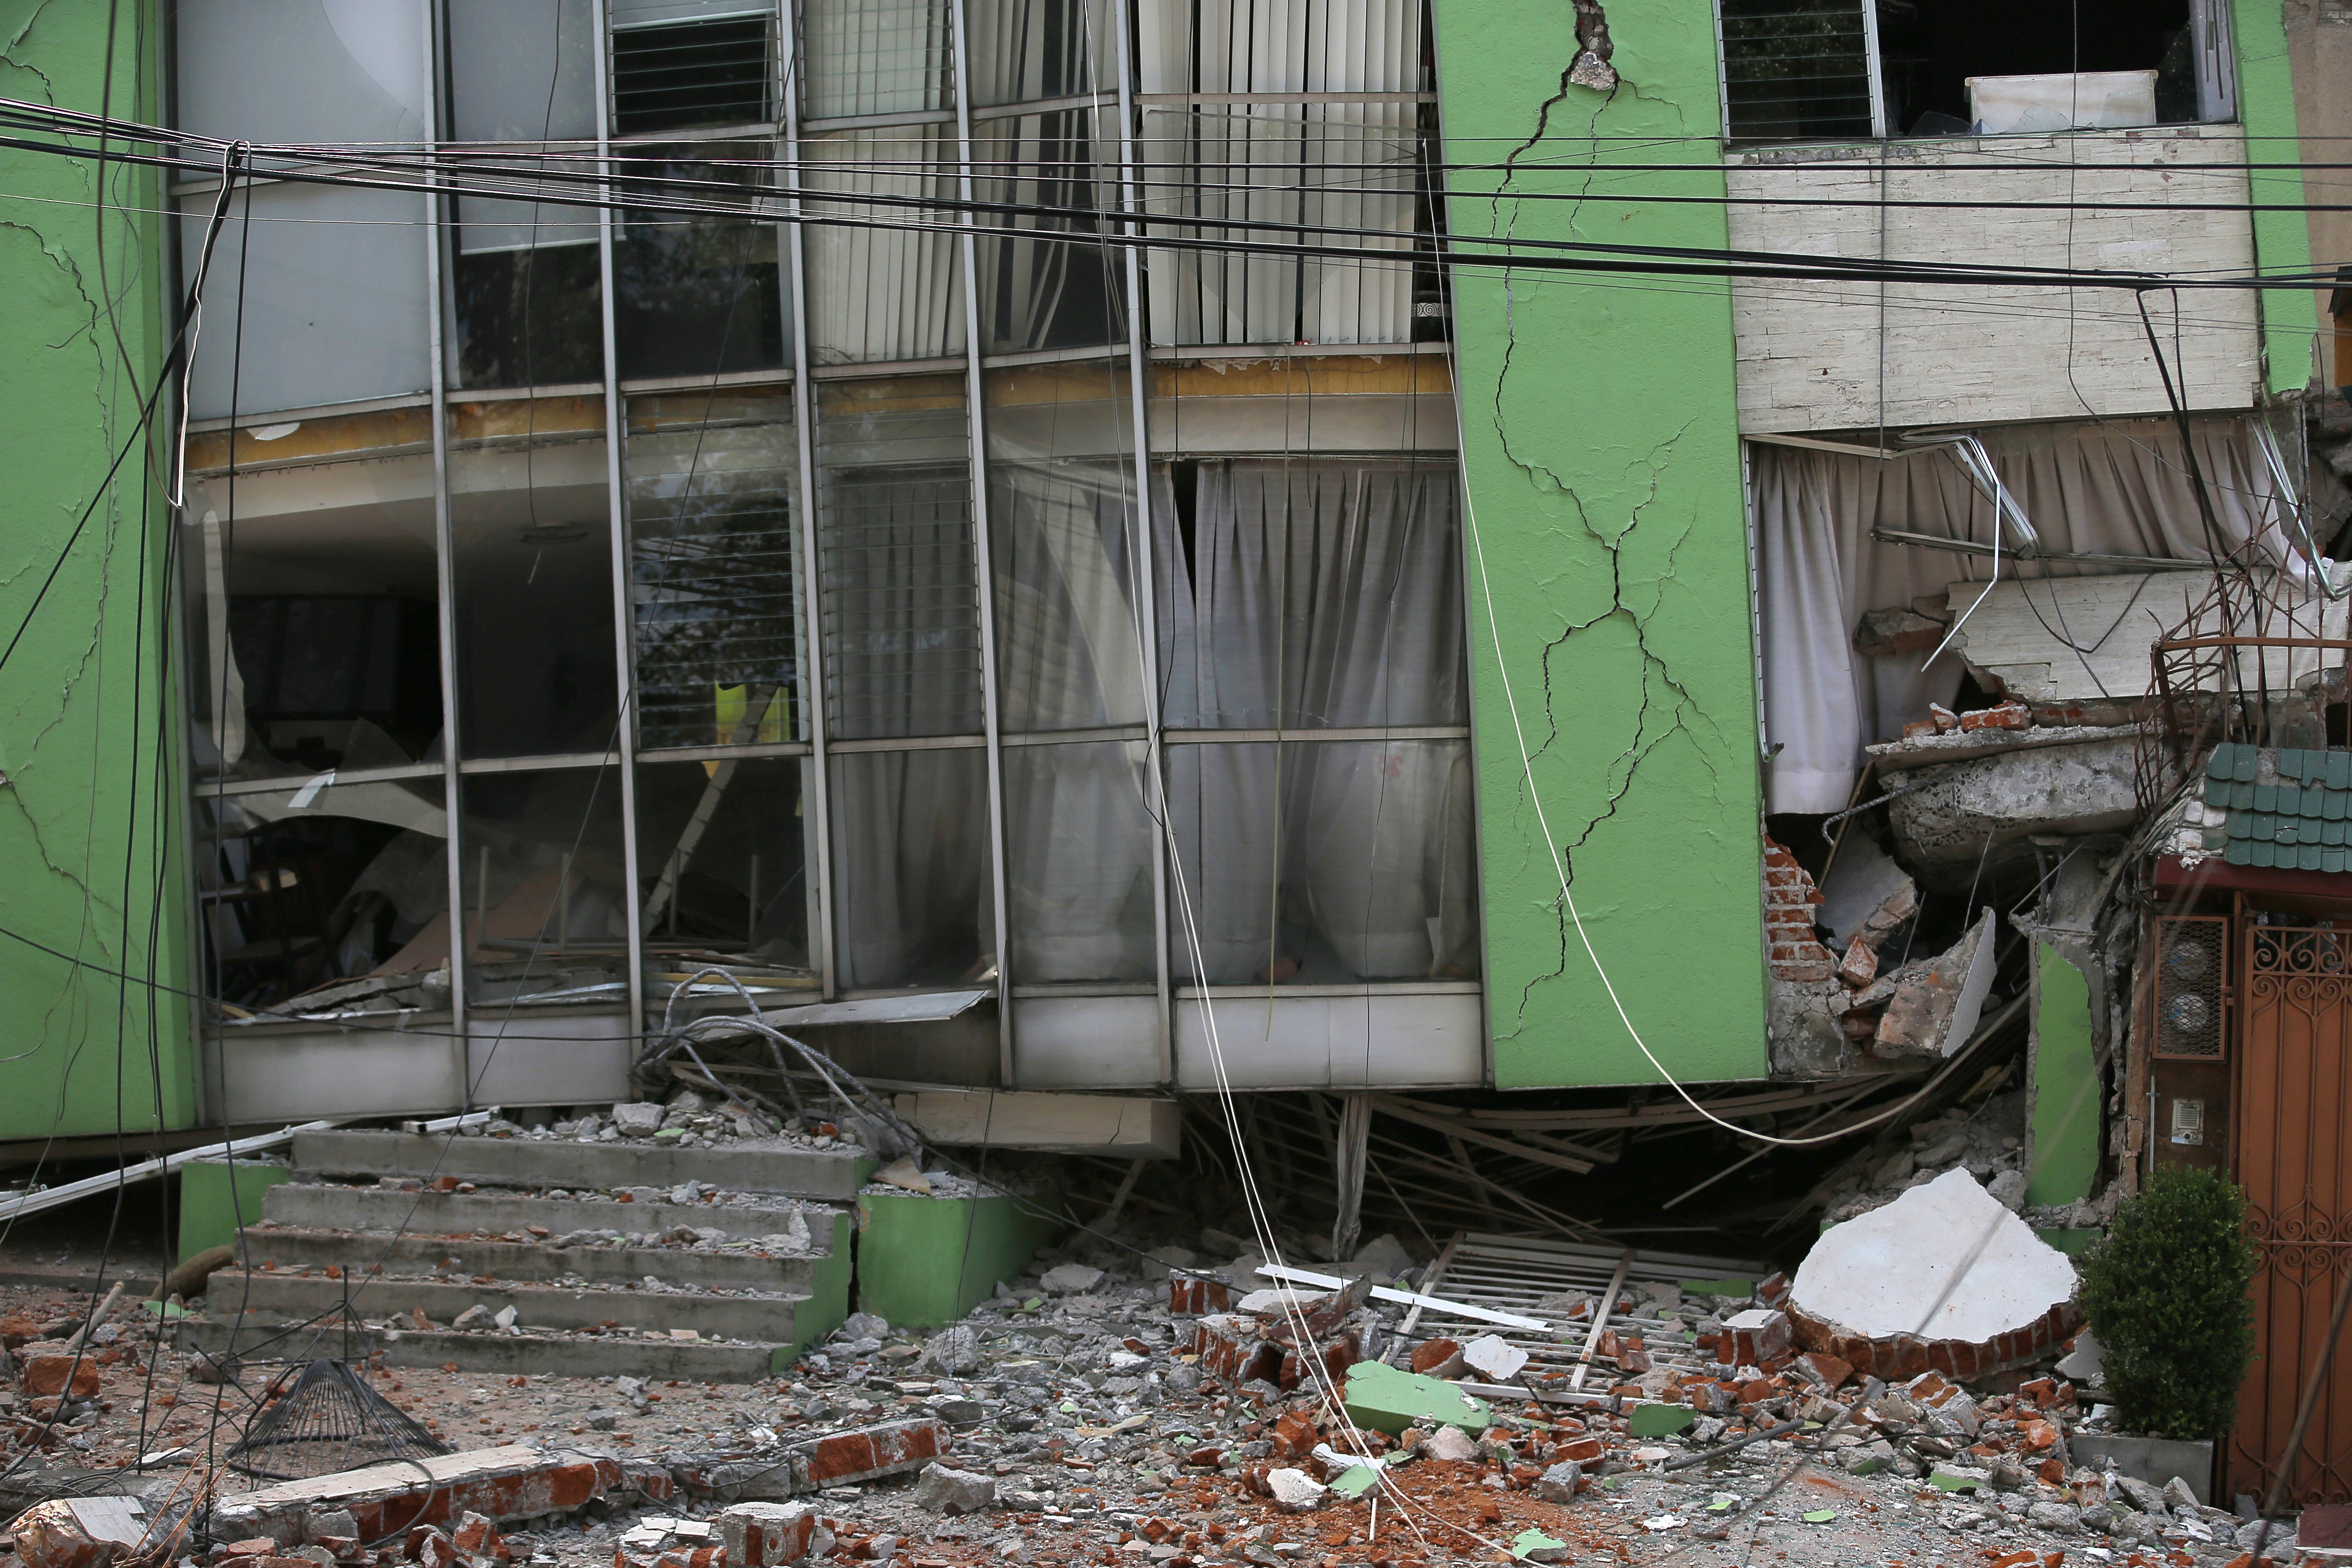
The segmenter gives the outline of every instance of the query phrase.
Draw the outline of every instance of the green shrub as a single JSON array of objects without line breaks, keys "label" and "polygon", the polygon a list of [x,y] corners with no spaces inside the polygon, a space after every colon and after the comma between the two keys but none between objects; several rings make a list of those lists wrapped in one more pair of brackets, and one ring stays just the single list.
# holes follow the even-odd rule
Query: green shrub
[{"label": "green shrub", "polygon": [[2119,1205],[2110,1233],[2082,1257],[2079,1301],[2103,1352],[2103,1384],[2116,1402],[2118,1425],[2126,1431],[2190,1440],[2217,1438],[2228,1430],[2252,1350],[2252,1309],[2247,1291],[2258,1262],[2258,1248],[2244,1232],[2245,1205],[2242,1191],[2219,1172],[2158,1167],[2137,1197]]}]

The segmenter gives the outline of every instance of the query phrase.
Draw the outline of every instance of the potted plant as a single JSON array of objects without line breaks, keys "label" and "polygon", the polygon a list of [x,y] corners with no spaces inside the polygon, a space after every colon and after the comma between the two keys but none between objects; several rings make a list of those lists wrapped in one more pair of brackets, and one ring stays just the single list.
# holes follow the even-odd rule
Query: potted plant
[{"label": "potted plant", "polygon": [[2253,1348],[2252,1307],[2247,1292],[2258,1263],[2258,1250],[2244,1230],[2245,1205],[2242,1191],[2219,1171],[2160,1167],[2150,1174],[2139,1195],[2118,1205],[2109,1234],[2083,1255],[2079,1300],[2103,1358],[2101,1382],[2115,1405],[2116,1435],[2084,1435],[2077,1441],[2078,1458],[2110,1457],[2120,1469],[2158,1485],[2179,1474],[2209,1498],[2213,1442],[2229,1429]]}]

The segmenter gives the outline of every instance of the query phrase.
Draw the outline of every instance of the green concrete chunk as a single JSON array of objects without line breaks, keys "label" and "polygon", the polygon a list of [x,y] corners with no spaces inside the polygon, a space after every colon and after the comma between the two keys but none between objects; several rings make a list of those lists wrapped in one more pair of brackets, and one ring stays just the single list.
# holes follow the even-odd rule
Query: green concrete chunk
[{"label": "green concrete chunk", "polygon": [[1756,1281],[1750,1279],[1724,1278],[1708,1279],[1688,1279],[1676,1282],[1684,1295],[1710,1295],[1745,1298],[1754,1294]]},{"label": "green concrete chunk", "polygon": [[234,1243],[239,1224],[252,1226],[261,1219],[264,1196],[269,1189],[289,1179],[292,1173],[286,1165],[257,1160],[236,1160],[233,1184],[230,1163],[223,1158],[190,1161],[180,1168],[179,1261],[212,1247]]},{"label": "green concrete chunk", "polygon": [[1518,1560],[1542,1562],[1562,1560],[1560,1555],[1570,1551],[1567,1543],[1555,1538],[1539,1529],[1531,1528],[1524,1531],[1512,1542],[1512,1555]]},{"label": "green concrete chunk", "polygon": [[1345,1393],[1346,1412],[1354,1422],[1393,1436],[1414,1426],[1454,1426],[1472,1434],[1483,1431],[1492,1420],[1489,1406],[1448,1382],[1406,1372],[1375,1362],[1359,1362],[1349,1369]]},{"label": "green concrete chunk", "polygon": [[1379,1468],[1372,1465],[1356,1465],[1346,1468],[1328,1486],[1331,1492],[1345,1498],[1360,1498],[1372,1489],[1379,1479]]},{"label": "green concrete chunk", "polygon": [[1810,1510],[1801,1516],[1804,1522],[1818,1524],[1822,1524],[1833,1521],[1838,1517],[1835,1510]]},{"label": "green concrete chunk", "polygon": [[2072,1204],[2090,1196],[2101,1154],[2100,1077],[2095,1057],[2090,989],[2084,974],[2053,942],[2037,942],[2032,994],[2032,1035],[2028,1070],[2032,1080],[2027,1204],[2040,1205]]},{"label": "green concrete chunk", "polygon": [[1875,1458],[1870,1458],[1855,1461],[1848,1469],[1848,1473],[1857,1476],[1867,1476],[1875,1474],[1885,1468],[1885,1461]]},{"label": "green concrete chunk", "polygon": [[1688,1406],[1657,1404],[1637,1405],[1629,1416],[1628,1435],[1637,1437],[1660,1437],[1678,1436],[1696,1424],[1696,1412]]}]

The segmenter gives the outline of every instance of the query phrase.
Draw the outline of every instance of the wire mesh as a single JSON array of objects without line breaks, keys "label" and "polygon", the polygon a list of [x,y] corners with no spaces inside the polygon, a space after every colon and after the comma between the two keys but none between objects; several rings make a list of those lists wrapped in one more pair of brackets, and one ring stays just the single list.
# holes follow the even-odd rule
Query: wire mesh
[{"label": "wire mesh", "polygon": [[302,1479],[393,1460],[418,1460],[452,1452],[417,1422],[389,1403],[341,1360],[321,1359],[308,1363],[289,1390],[257,1415],[226,1457],[230,1468],[248,1476],[278,1480]]}]

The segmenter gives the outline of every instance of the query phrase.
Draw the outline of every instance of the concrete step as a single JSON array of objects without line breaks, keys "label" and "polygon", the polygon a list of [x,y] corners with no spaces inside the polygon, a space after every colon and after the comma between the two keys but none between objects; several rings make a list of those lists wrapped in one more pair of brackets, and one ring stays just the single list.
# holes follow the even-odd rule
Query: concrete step
[{"label": "concrete step", "polygon": [[[411,1367],[454,1365],[463,1372],[513,1375],[546,1373],[580,1378],[627,1375],[648,1379],[734,1383],[754,1382],[775,1374],[789,1365],[796,1348],[792,1342],[727,1343],[616,1335],[514,1334],[409,1330],[389,1331],[352,1327],[308,1325],[293,1327],[275,1313],[249,1312],[239,1321],[211,1318],[183,1320],[174,1326],[175,1343],[183,1350],[200,1350],[216,1359],[274,1361],[346,1355],[355,1361],[380,1355],[383,1365]],[[248,1376],[247,1386],[259,1387],[259,1378]]]},{"label": "concrete step", "polygon": [[[735,1193],[719,1201],[680,1205],[665,1201],[621,1201],[602,1194],[577,1194],[555,1200],[527,1189],[490,1186],[473,1193],[404,1190],[298,1177],[272,1187],[263,1200],[262,1217],[276,1224],[310,1229],[407,1230],[443,1235],[488,1234],[499,1237],[537,1224],[557,1237],[580,1229],[611,1229],[625,1233],[663,1232],[680,1225],[724,1229],[731,1238],[784,1233],[798,1205],[793,1199],[760,1197],[742,1203]],[[824,1209],[812,1206],[804,1214],[814,1237],[821,1238],[826,1229]]]},{"label": "concrete step", "polygon": [[810,1298],[807,1289],[740,1296],[514,1282],[475,1283],[387,1273],[354,1279],[256,1269],[225,1269],[214,1276],[206,1296],[208,1315],[247,1310],[300,1319],[341,1312],[345,1302],[358,1319],[405,1318],[414,1309],[443,1325],[477,1304],[494,1313],[510,1304],[518,1311],[518,1326],[532,1330],[597,1330],[608,1325],[655,1330],[692,1329],[709,1336],[771,1342],[793,1342],[795,1308]]},{"label": "concrete step", "polygon": [[784,1194],[835,1202],[850,1201],[876,1165],[869,1155],[814,1150],[782,1140],[739,1140],[699,1149],[634,1140],[590,1143],[566,1139],[410,1134],[393,1131],[341,1129],[298,1135],[293,1143],[293,1164],[300,1172],[442,1178],[525,1187],[609,1189],[634,1186],[672,1187],[690,1180],[731,1191]]},{"label": "concrete step", "polygon": [[599,1286],[635,1286],[650,1274],[670,1284],[720,1289],[800,1293],[810,1289],[833,1230],[828,1213],[814,1211],[811,1250],[795,1254],[701,1250],[686,1247],[559,1247],[551,1243],[364,1230],[327,1230],[265,1226],[246,1228],[247,1258],[253,1264],[274,1263],[281,1269],[320,1268],[331,1265],[411,1277],[442,1271],[468,1279],[481,1275],[509,1282],[547,1282],[571,1277]]}]

